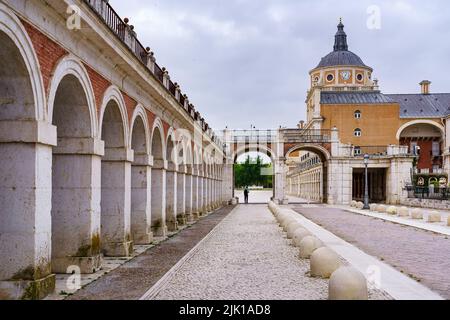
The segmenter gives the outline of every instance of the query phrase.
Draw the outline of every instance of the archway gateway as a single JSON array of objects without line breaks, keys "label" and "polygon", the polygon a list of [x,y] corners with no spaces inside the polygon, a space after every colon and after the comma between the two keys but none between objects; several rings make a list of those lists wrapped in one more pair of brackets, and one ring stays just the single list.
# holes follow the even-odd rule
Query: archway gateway
[{"label": "archway gateway", "polygon": [[222,140],[225,142],[224,149],[226,156],[226,169],[231,181],[225,186],[225,190],[229,190],[231,198],[235,197],[234,188],[234,172],[233,167],[238,157],[245,153],[252,152],[261,152],[268,155],[271,159],[273,164],[273,200],[278,203],[285,204],[289,203],[287,185],[287,180],[288,169],[286,161],[288,155],[297,150],[311,151],[317,154],[323,164],[322,173],[319,179],[323,183],[315,192],[319,194],[319,199],[323,202],[327,201],[329,176],[327,168],[328,160],[330,159],[331,141],[332,130],[281,129],[277,130],[224,130]]},{"label": "archway gateway", "polygon": [[234,163],[233,176],[233,197],[238,198],[240,203],[245,203],[244,190],[247,187],[250,193],[248,203],[253,204],[262,203],[266,203],[275,197],[273,182],[274,178],[273,163],[270,153],[252,150],[249,150],[236,155]]}]

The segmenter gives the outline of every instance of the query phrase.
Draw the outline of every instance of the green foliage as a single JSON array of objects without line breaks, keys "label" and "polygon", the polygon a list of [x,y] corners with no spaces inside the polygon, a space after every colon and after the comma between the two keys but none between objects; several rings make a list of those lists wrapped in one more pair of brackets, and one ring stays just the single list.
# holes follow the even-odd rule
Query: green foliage
[{"label": "green foliage", "polygon": [[245,162],[236,164],[234,167],[235,181],[235,188],[242,188],[246,186],[258,186],[266,188],[273,188],[273,175],[266,175],[267,173],[272,171],[272,164],[264,164],[261,157],[259,156],[255,159],[253,159],[248,155]]}]

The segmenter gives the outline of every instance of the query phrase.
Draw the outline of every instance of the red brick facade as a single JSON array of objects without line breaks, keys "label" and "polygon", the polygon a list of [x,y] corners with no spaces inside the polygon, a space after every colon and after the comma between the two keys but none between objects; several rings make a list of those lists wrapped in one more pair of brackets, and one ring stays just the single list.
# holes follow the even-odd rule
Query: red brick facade
[{"label": "red brick facade", "polygon": [[[26,21],[21,20],[33,44],[39,63],[44,84],[44,88],[48,94],[49,88],[54,71],[58,63],[68,52],[37,29]],[[90,66],[83,62],[83,64],[86,69],[92,85],[97,111],[99,115],[103,100],[104,95],[107,89],[111,86],[111,82],[106,79]],[[126,93],[122,91],[127,111],[127,116],[130,121],[136,107],[138,103]],[[156,117],[156,115],[147,110],[148,121],[150,128],[152,127]],[[163,121],[165,138],[166,137],[170,127],[170,125]]]},{"label": "red brick facade", "polygon": [[49,88],[54,69],[60,59],[68,53],[60,46],[56,43],[48,38],[33,26],[23,20],[21,20],[32,42],[37,56],[39,61],[42,77],[43,77],[44,87],[47,93],[49,92]]},{"label": "red brick facade", "polygon": [[88,65],[84,64],[85,67],[88,73],[93,89],[96,103],[97,111],[98,115],[100,112],[103,97],[106,91],[111,85],[111,83],[104,78],[98,73]]}]

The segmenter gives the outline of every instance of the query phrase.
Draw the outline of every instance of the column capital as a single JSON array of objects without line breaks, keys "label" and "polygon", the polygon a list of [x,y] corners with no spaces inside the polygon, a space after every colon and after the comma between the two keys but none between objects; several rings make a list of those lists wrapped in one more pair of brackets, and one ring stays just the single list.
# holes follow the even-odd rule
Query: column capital
[{"label": "column capital", "polygon": [[124,148],[105,148],[105,155],[102,160],[113,162],[133,162],[134,160],[134,152],[132,149]]},{"label": "column capital", "polygon": [[143,153],[136,153],[135,152],[134,157],[133,165],[148,166],[152,166],[154,165],[154,161],[153,156]]},{"label": "column capital", "polygon": [[53,153],[62,155],[66,154],[79,155],[90,155],[105,156],[105,144],[103,140],[92,138],[58,138],[58,145],[53,148]]},{"label": "column capital", "polygon": [[17,121],[13,120],[6,120],[4,121],[0,121],[0,142],[3,143],[19,142],[28,143],[35,143],[52,146],[57,146],[57,128],[48,122],[32,120],[21,120]]}]

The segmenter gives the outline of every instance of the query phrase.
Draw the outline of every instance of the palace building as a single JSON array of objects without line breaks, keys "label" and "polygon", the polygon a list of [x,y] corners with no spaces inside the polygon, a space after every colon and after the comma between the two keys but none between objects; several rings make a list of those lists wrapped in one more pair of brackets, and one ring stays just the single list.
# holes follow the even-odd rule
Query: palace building
[{"label": "palace building", "polygon": [[[337,130],[339,137],[339,146],[332,156],[341,161],[343,176],[336,180],[342,180],[341,185],[348,190],[338,197],[343,204],[353,200],[362,200],[364,192],[364,172],[361,160],[365,154],[370,155],[369,176],[371,201],[391,202],[398,203],[401,197],[401,191],[405,185],[412,182],[412,174],[437,175],[448,175],[449,166],[446,160],[449,149],[446,139],[446,120],[450,113],[450,93],[431,93],[431,81],[425,80],[420,83],[420,92],[413,94],[385,94],[380,91],[378,81],[373,76],[374,69],[364,63],[358,55],[350,51],[343,23],[339,22],[332,51],[324,57],[316,67],[310,71],[311,86],[306,98],[307,114],[307,122],[300,124],[301,129],[326,131]],[[288,173],[289,188],[288,194],[305,197],[303,191],[290,187],[293,182],[297,187],[300,182],[295,182],[302,173],[298,166],[294,166]],[[404,164],[401,169],[392,167],[392,161],[397,162],[401,157]],[[330,193],[332,186],[325,187],[326,182],[321,182],[326,193]],[[302,157],[306,153],[297,153],[290,156],[294,158]],[[311,194],[307,199],[316,199],[317,195]],[[303,163],[299,158],[296,162]],[[399,170],[404,171],[398,176]]]}]

